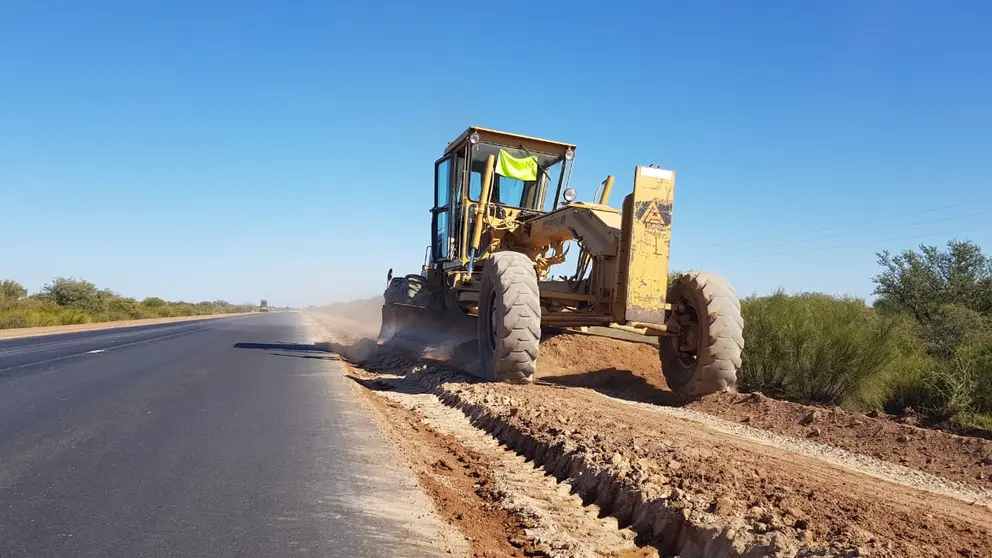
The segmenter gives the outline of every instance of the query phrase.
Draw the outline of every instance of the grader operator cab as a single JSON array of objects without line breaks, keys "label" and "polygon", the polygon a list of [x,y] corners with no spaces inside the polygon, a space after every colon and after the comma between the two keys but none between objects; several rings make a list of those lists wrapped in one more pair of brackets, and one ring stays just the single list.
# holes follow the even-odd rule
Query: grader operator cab
[{"label": "grader operator cab", "polygon": [[[632,192],[623,199],[621,211],[607,205],[615,180],[609,175],[597,190],[595,203],[578,202],[570,183],[575,145],[472,127],[450,143],[435,164],[434,206],[431,210],[431,241],[421,273],[388,278],[379,342],[422,347],[477,348],[478,359],[471,372],[486,379],[519,383],[533,382],[537,369],[542,328],[611,327],[659,338],[661,368],[672,390],[691,396],[734,388],[743,345],[743,324],[738,297],[724,278],[704,271],[681,275],[668,285],[668,266],[675,173],[653,165],[635,167]],[[574,273],[555,279],[548,276],[553,265],[564,263],[569,247],[577,248]]]}]

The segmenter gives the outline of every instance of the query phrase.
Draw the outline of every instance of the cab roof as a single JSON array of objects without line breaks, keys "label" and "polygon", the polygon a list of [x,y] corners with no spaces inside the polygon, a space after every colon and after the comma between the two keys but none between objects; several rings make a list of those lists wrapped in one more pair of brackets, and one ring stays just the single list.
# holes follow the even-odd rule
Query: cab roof
[{"label": "cab roof", "polygon": [[447,145],[444,155],[448,155],[451,151],[461,146],[473,132],[478,133],[482,142],[512,147],[518,147],[522,146],[531,151],[550,154],[563,157],[566,151],[570,149],[575,150],[576,146],[572,144],[494,130],[475,126],[471,126]]}]

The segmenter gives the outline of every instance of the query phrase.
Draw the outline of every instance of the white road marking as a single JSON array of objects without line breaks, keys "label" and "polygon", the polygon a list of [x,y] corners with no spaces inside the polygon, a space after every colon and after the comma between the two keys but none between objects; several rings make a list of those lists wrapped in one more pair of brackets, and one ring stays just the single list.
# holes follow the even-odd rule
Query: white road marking
[{"label": "white road marking", "polygon": [[100,353],[105,352],[106,349],[99,349],[95,350],[88,351],[84,354],[96,354]]},{"label": "white road marking", "polygon": [[[152,338],[140,340],[113,346],[108,348],[114,349],[128,347],[155,341],[172,338],[202,331],[213,328],[214,324],[204,327]],[[10,371],[38,365],[51,363],[77,357],[84,353],[75,353],[43,360],[26,363],[5,368],[0,368],[0,373],[4,373]],[[56,369],[43,373],[36,374],[31,377],[37,377],[46,375],[60,371]]]}]

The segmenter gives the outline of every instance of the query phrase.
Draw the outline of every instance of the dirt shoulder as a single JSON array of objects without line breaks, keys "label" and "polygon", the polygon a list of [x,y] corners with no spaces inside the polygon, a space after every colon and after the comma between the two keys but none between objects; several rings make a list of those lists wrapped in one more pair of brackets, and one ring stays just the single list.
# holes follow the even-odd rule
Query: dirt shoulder
[{"label": "dirt shoulder", "polygon": [[[799,407],[784,414],[769,410],[767,430],[745,417],[749,403],[715,397],[681,407],[660,381],[656,348],[623,342],[570,334],[546,339],[542,348],[542,382],[528,386],[477,383],[442,363],[397,354],[354,339],[329,344],[330,349],[349,356],[363,387],[380,402],[393,394],[418,394],[462,413],[474,428],[498,439],[502,447],[531,461],[582,497],[582,503],[616,519],[618,528],[636,532],[638,552],[652,547],[663,555],[900,556],[991,556],[992,496],[977,476],[987,465],[975,463],[984,441],[965,438],[946,445],[941,437],[927,463],[923,448],[900,440],[900,455],[921,454],[902,463],[886,442],[873,445],[867,434],[859,445],[841,436],[849,417],[813,416],[810,423]],[[914,427],[871,418],[864,423],[901,427]],[[811,428],[820,428],[819,440],[809,438]],[[929,430],[927,436],[961,438]]]},{"label": "dirt shoulder", "polygon": [[463,533],[469,542],[472,556],[493,557],[553,556],[557,557],[600,556],[657,556],[651,549],[641,550],[634,544],[635,532],[619,529],[614,518],[599,518],[599,512],[587,513],[579,497],[561,490],[555,481],[536,470],[517,454],[502,447],[492,438],[472,425],[464,414],[444,404],[433,394],[410,388],[411,384],[395,383],[353,367],[351,374],[359,394],[380,426],[403,453],[417,475],[421,488],[432,498],[441,518]]},{"label": "dirt shoulder", "polygon": [[714,394],[692,402],[681,400],[668,389],[661,372],[656,348],[649,345],[587,335],[565,334],[548,338],[543,342],[539,378],[550,383],[589,388],[617,398],[665,406],[682,407],[779,434],[811,441],[949,479],[985,490],[992,490],[992,441],[918,427],[911,415],[894,420],[850,412],[836,407],[818,407],[773,399],[757,394]]},{"label": "dirt shoulder", "polygon": [[208,319],[250,315],[254,313],[232,313],[230,314],[219,314],[143,319],[68,325],[21,328],[0,329],[0,339],[6,339],[39,336],[74,332],[89,331],[127,327]]},{"label": "dirt shoulder", "polygon": [[490,504],[494,497],[490,487],[493,483],[485,457],[469,450],[450,435],[440,433],[424,424],[421,416],[392,401],[372,402],[367,394],[361,394],[367,404],[376,410],[374,418],[396,447],[403,447],[402,452],[414,471],[421,487],[432,499],[440,517],[451,526],[458,528],[469,542],[473,556],[524,556],[524,552],[509,542],[522,535],[523,527],[508,513]]},{"label": "dirt shoulder", "polygon": [[830,461],[759,443],[645,409],[623,405],[584,389],[561,390],[551,386],[441,385],[442,397],[476,414],[506,433],[507,442],[527,450],[532,445],[535,458],[550,462],[561,461],[562,457],[539,457],[540,448],[558,448],[570,472],[575,463],[602,478],[588,489],[613,512],[634,522],[639,511],[626,503],[637,494],[653,515],[683,517],[660,521],[641,518],[660,538],[662,548],[675,554],[686,550],[676,534],[688,529],[699,545],[711,544],[705,532],[727,532],[725,548],[785,555],[825,553],[832,556],[850,552],[886,556],[989,555],[992,536],[992,512],[987,505],[978,505],[906,484],[893,483],[841,467]]},{"label": "dirt shoulder", "polygon": [[[603,517],[598,508],[583,505],[581,498],[539,470],[515,452],[503,447],[489,434],[475,427],[462,412],[444,404],[436,395],[398,377],[374,373],[346,364],[358,398],[366,412],[413,470],[421,487],[432,499],[438,515],[452,527],[461,532],[470,545],[469,557],[522,557],[526,556],[577,557],[614,556],[627,558],[658,556],[653,547],[641,548],[634,543],[636,533],[619,527],[615,518]],[[333,335],[331,341],[349,335],[350,330]]]},{"label": "dirt shoulder", "polygon": [[992,441],[980,438],[961,436],[941,431],[912,426],[912,417],[904,417],[905,423],[847,412],[839,408],[817,407],[779,401],[757,394],[714,394],[691,404],[689,408],[761,429],[816,442],[911,468],[987,490],[992,490]]}]

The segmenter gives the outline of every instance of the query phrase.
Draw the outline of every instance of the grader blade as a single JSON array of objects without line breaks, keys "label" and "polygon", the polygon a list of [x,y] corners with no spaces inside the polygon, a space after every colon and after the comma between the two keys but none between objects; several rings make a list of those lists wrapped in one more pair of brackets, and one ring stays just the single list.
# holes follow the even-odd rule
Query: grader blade
[{"label": "grader blade", "polygon": [[450,362],[454,365],[476,374],[478,367],[477,321],[475,317],[466,315],[458,311],[445,311],[413,305],[386,303],[382,310],[382,323],[377,341],[381,345],[415,353],[419,356]]}]

